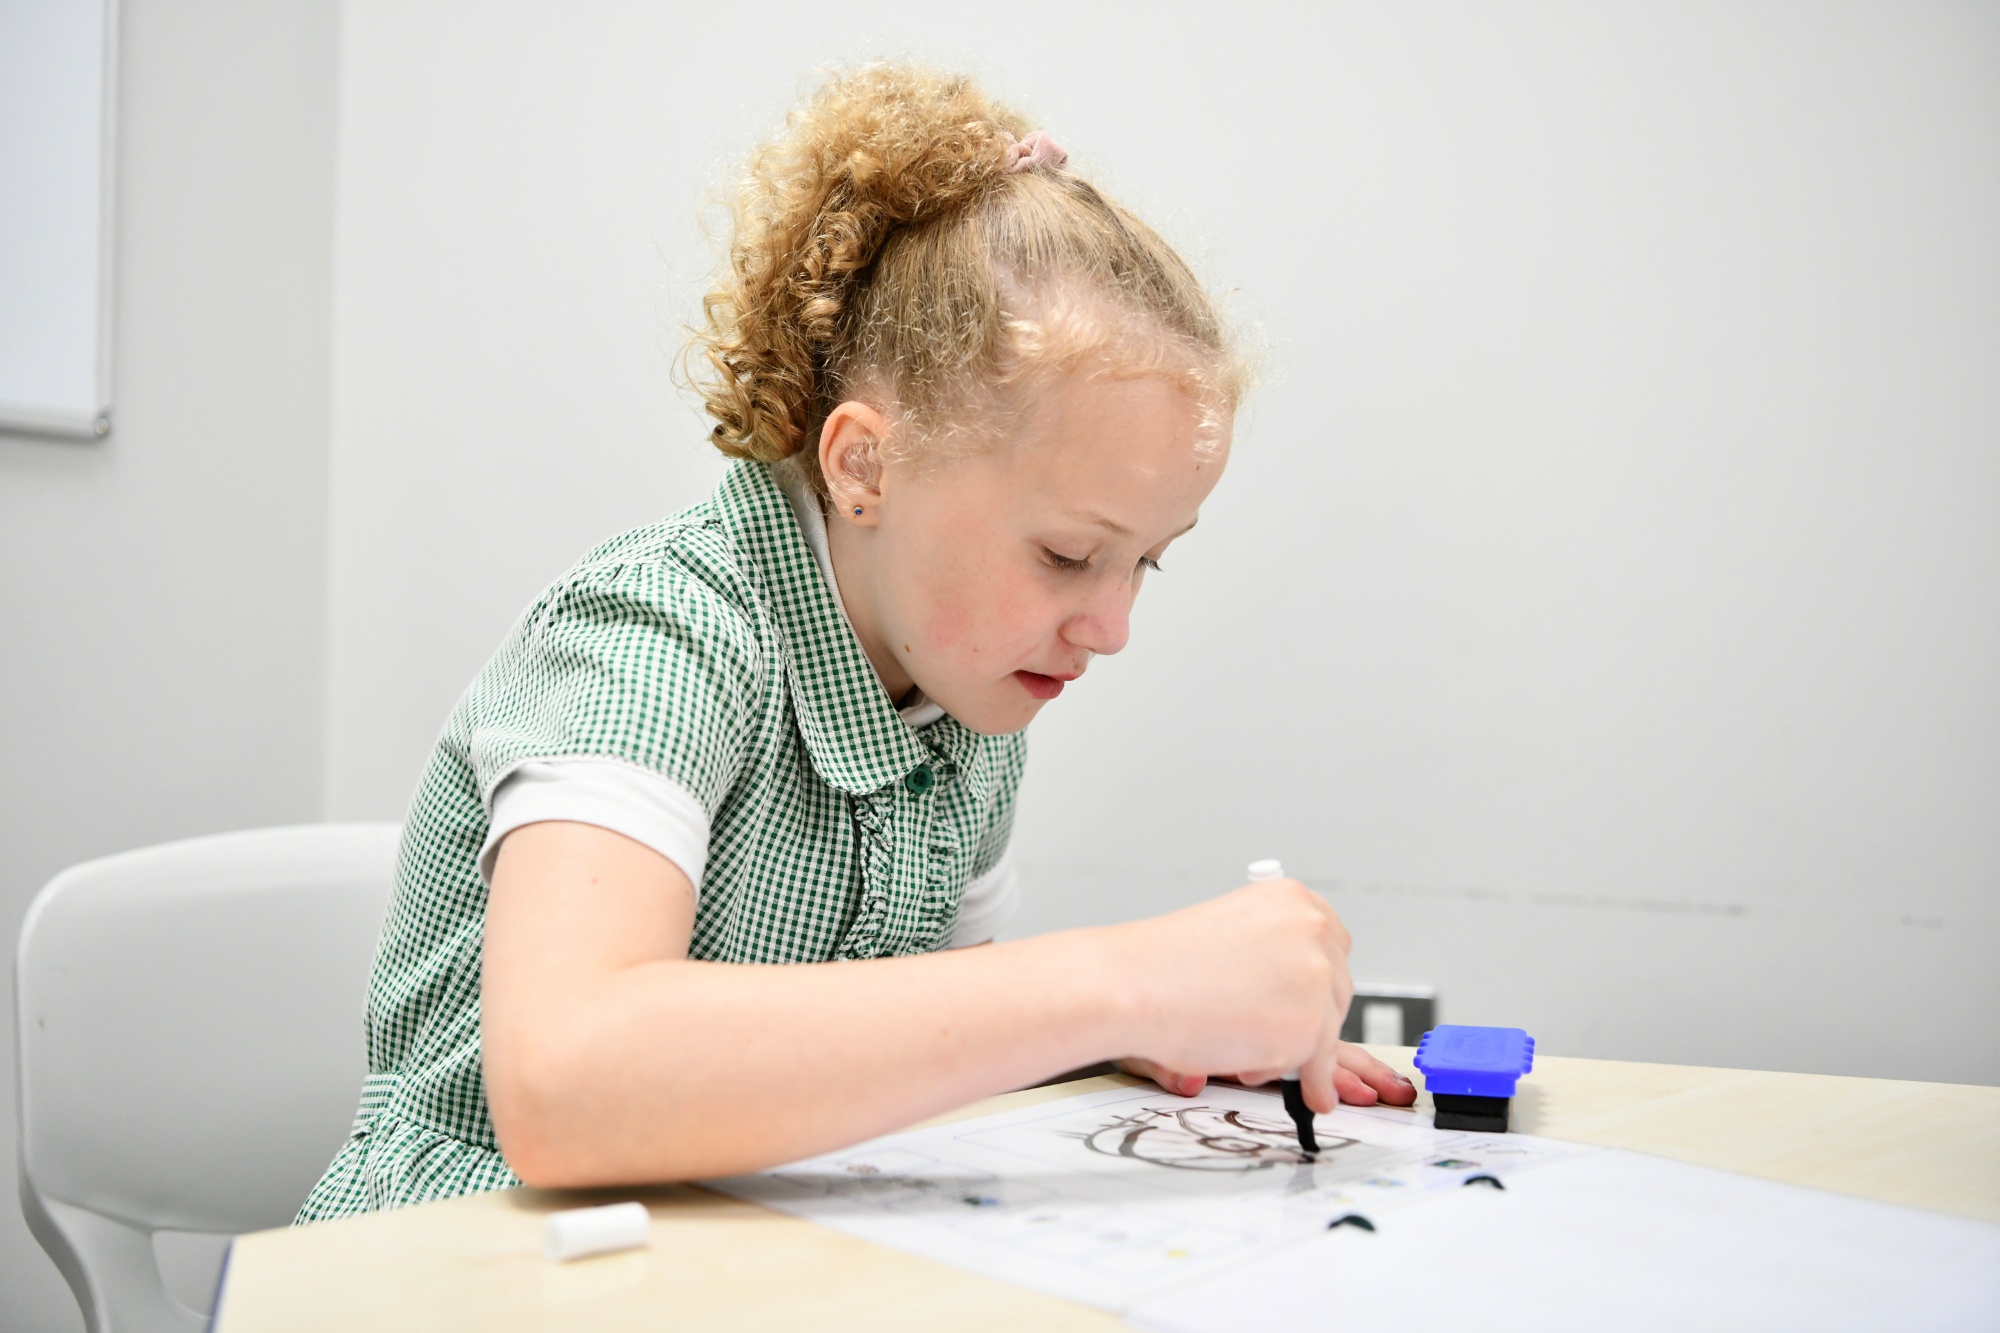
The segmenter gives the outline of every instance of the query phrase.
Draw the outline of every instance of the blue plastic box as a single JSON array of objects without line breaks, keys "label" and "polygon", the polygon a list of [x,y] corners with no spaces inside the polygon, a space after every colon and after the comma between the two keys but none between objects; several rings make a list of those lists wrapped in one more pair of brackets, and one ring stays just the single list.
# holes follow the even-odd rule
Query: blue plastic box
[{"label": "blue plastic box", "polygon": [[1417,1048],[1413,1063],[1425,1076],[1427,1091],[1435,1095],[1512,1098],[1519,1078],[1532,1070],[1535,1042],[1523,1029],[1443,1025],[1424,1034]]}]

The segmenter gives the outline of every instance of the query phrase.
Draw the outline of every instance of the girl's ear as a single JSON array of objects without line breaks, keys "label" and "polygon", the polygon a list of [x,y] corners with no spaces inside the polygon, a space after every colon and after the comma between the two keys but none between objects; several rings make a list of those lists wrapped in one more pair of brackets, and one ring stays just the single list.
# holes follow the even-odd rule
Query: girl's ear
[{"label": "girl's ear", "polygon": [[881,492],[882,458],[892,427],[879,410],[851,399],[838,405],[828,416],[822,428],[818,453],[821,473],[827,485],[833,515],[867,527],[877,523]]}]

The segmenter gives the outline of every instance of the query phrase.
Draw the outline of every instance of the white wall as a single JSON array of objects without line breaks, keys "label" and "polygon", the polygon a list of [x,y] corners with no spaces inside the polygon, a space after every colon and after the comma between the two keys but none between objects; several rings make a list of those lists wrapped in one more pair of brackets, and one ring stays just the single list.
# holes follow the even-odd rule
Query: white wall
[{"label": "white wall", "polygon": [[[65,864],[156,841],[237,827],[311,820],[320,816],[327,525],[325,491],[330,333],[335,10],[334,0],[124,1],[119,137],[115,431],[95,444],[0,435],[0,875],[0,930],[10,945],[32,894]],[[0,1330],[80,1329],[78,1310],[62,1280],[27,1232],[15,1202],[13,1013],[9,986],[0,1104]]]},{"label": "white wall", "polygon": [[[1550,1051],[2000,1082],[2000,689],[2000,392],[1999,10],[1978,4],[1160,7],[1017,4],[1001,14],[917,5],[746,7],[123,0],[115,434],[94,445],[0,436],[0,910],[11,929],[37,886],[70,861],[175,836],[324,815],[396,816],[449,704],[537,587],[597,538],[695,499],[719,472],[664,366],[706,265],[693,202],[794,97],[802,70],[830,59],[915,52],[972,70],[1036,112],[1091,171],[1201,253],[1269,335],[1274,369],[1202,528],[1149,587],[1136,640],[1038,723],[1022,836],[1034,880],[1024,931],[1151,912],[1228,886],[1249,857],[1276,854],[1331,895],[1355,929],[1363,975],[1440,985],[1448,1019],[1525,1023]],[[0,1329],[75,1328],[69,1296],[10,1208],[0,1208]],[[0,1069],[0,1132],[12,1139],[12,1055]]]},{"label": "white wall", "polygon": [[1268,334],[1274,370],[1201,527],[1147,588],[1134,643],[1038,722],[1022,837],[1033,880],[1023,930],[1149,913],[1230,886],[1251,857],[1275,854],[1329,894],[1354,927],[1362,976],[1439,985],[1447,1019],[1525,1024],[1550,1052],[2000,1082],[2000,818],[2000,401],[1991,369],[2000,359],[2000,9],[1975,5],[1074,6],[826,7],[351,3],[344,23],[328,796],[335,816],[396,816],[449,705],[535,590],[596,539],[694,500],[716,476],[696,413],[669,388],[664,360],[706,268],[695,201],[792,101],[803,70],[834,59],[912,52],[971,70],[1032,110],[1096,176],[1198,251]]}]

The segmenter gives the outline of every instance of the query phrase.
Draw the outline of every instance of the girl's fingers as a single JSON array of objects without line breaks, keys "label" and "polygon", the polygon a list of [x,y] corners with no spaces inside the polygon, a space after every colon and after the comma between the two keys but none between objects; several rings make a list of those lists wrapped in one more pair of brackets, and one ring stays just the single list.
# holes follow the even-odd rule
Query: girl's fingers
[{"label": "girl's fingers", "polygon": [[[1391,1105],[1410,1105],[1416,1100],[1417,1090],[1409,1080],[1362,1048],[1348,1043],[1341,1043],[1338,1054],[1338,1061],[1343,1071],[1374,1093],[1367,1101],[1356,1104],[1372,1104],[1376,1097]],[[1342,1100],[1350,1100],[1343,1091]]]},{"label": "girl's fingers", "polygon": [[1324,1050],[1298,1071],[1305,1103],[1318,1115],[1332,1112],[1340,1102],[1339,1081],[1342,1073],[1335,1061],[1333,1050]]},{"label": "girl's fingers", "polygon": [[1364,1106],[1374,1105],[1380,1098],[1378,1091],[1347,1068],[1336,1067],[1332,1082],[1341,1102],[1351,1105]]},{"label": "girl's fingers", "polygon": [[1207,1080],[1203,1075],[1181,1073],[1166,1069],[1155,1062],[1134,1056],[1114,1062],[1122,1071],[1135,1076],[1150,1079],[1163,1089],[1183,1097],[1193,1097],[1205,1087]]}]

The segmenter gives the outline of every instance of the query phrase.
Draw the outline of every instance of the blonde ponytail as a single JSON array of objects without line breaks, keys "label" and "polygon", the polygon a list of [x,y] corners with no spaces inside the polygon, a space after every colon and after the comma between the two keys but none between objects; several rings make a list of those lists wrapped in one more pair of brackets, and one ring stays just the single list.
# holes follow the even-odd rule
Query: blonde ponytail
[{"label": "blonde ponytail", "polygon": [[801,452],[831,408],[845,397],[872,396],[925,442],[992,415],[1008,386],[1038,368],[1109,359],[1180,380],[1217,415],[1234,405],[1244,380],[1216,312],[1185,264],[1158,236],[1079,178],[1055,165],[1012,171],[1029,124],[961,77],[900,65],[875,65],[827,82],[789,118],[785,133],[753,153],[733,203],[733,230],[724,274],[706,299],[689,351],[707,364],[699,382],[720,451],[773,464]]}]

